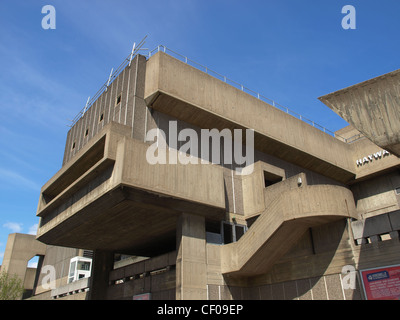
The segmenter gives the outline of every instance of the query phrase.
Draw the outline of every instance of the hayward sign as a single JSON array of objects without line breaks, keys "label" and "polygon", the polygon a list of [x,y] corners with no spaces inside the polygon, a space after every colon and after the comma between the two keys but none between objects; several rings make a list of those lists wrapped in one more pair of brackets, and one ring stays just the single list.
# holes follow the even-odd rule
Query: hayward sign
[{"label": "hayward sign", "polygon": [[381,151],[369,155],[364,157],[357,160],[356,163],[358,167],[374,161],[374,160],[378,160],[385,157],[390,155],[390,153],[389,152],[385,150],[381,150]]}]

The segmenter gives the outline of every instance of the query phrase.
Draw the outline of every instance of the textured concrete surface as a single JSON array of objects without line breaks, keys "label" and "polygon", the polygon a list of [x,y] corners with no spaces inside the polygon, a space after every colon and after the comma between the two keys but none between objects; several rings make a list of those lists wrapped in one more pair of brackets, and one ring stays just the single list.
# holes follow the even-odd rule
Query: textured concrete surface
[{"label": "textured concrete surface", "polygon": [[396,155],[400,157],[400,70],[391,72],[349,87],[321,97],[319,99],[376,144]]}]

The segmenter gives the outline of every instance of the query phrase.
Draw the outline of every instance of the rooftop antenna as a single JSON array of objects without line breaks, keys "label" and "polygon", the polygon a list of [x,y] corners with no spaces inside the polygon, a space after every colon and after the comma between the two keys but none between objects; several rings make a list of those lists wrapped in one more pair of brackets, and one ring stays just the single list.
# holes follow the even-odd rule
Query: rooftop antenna
[{"label": "rooftop antenna", "polygon": [[105,91],[107,91],[109,85],[111,80],[111,78],[113,74],[113,68],[112,68],[110,73],[109,78],[107,82]]},{"label": "rooftop antenna", "polygon": [[[141,48],[144,44],[147,37],[147,34],[139,43],[137,46],[134,42],[130,55],[124,61],[117,69],[114,74],[114,68],[112,68],[108,79],[106,84],[103,84],[103,85],[100,89],[94,96],[92,99],[93,100],[97,99],[99,95],[103,92],[102,90],[104,90],[104,92],[107,92],[109,86],[114,76],[115,76],[121,71],[125,64],[126,67],[126,61],[129,61],[129,66],[130,66],[134,56],[141,50],[149,50],[146,48]],[[84,115],[91,103],[90,97],[89,97],[83,110],[81,110],[78,114],[73,120],[68,120],[72,122],[72,124],[67,126],[71,127]]]},{"label": "rooftop antenna", "polygon": [[131,65],[131,61],[138,51],[143,50],[149,50],[141,47],[144,45],[146,37],[148,36],[146,35],[139,43],[136,48],[136,43],[133,44],[133,46],[129,60],[129,66]]},{"label": "rooftop antenna", "polygon": [[133,56],[135,49],[136,43],[134,43],[133,46],[129,61],[129,67],[131,64],[131,62],[133,58]]},{"label": "rooftop antenna", "polygon": [[90,96],[89,96],[86,103],[85,108],[84,108],[82,116],[84,115],[86,111],[90,100]]}]

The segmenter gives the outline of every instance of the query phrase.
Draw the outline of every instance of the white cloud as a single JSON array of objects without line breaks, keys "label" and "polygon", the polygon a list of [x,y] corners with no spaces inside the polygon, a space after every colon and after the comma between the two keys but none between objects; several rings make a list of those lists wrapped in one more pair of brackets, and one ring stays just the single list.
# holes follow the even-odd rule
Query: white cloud
[{"label": "white cloud", "polygon": [[1,180],[2,180],[7,183],[11,183],[11,184],[37,191],[40,190],[40,185],[34,181],[31,180],[12,170],[11,170],[0,168],[0,172]]},{"label": "white cloud", "polygon": [[36,224],[32,225],[29,229],[28,234],[32,235],[36,235],[37,234],[38,224]]},{"label": "white cloud", "polygon": [[3,224],[3,227],[10,229],[12,232],[13,233],[20,233],[22,230],[22,223],[10,222],[6,222],[8,223]]}]

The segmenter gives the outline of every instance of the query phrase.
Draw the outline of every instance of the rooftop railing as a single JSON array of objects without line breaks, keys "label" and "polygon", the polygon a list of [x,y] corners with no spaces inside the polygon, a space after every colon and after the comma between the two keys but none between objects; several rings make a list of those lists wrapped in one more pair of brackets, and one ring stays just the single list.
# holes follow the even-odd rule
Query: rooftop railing
[{"label": "rooftop railing", "polygon": [[[151,50],[146,53],[140,53],[148,58],[160,51],[161,51],[212,76],[236,88],[261,100],[282,111],[338,139],[346,143],[351,143],[363,137],[363,135],[359,134],[349,138],[345,138],[339,135],[314,121],[305,117],[298,113],[257,92],[252,90],[237,82],[232,80],[225,76],[207,67],[192,60],[185,56],[170,49],[163,45],[158,45],[155,49]],[[129,55],[114,72],[113,68],[107,81],[92,98],[89,97],[85,106],[75,117],[72,121],[71,127],[84,115],[86,111],[98,98],[102,93],[106,91],[109,86],[113,81],[127,65],[131,63],[132,59],[142,50],[141,47],[144,42],[144,38],[141,43],[135,48],[135,44]]]},{"label": "rooftop railing", "polygon": [[85,113],[101,95],[102,93],[106,91],[110,85],[118,76],[125,68],[126,66],[131,64],[131,62],[136,55],[141,51],[146,37],[137,45],[137,47],[135,43],[134,44],[131,52],[119,66],[116,70],[112,69],[111,70],[110,74],[108,79],[92,97],[89,97],[84,108],[75,116],[73,120],[69,120],[73,123],[70,125],[70,127],[74,126],[76,123]]}]

